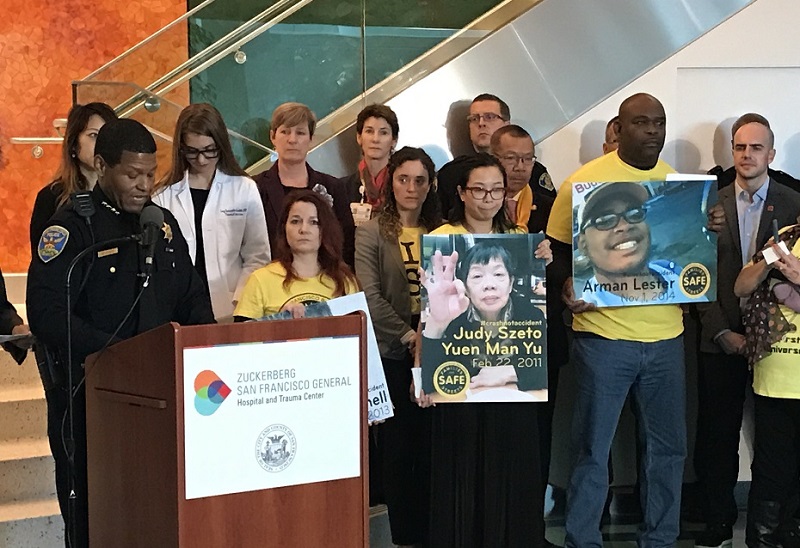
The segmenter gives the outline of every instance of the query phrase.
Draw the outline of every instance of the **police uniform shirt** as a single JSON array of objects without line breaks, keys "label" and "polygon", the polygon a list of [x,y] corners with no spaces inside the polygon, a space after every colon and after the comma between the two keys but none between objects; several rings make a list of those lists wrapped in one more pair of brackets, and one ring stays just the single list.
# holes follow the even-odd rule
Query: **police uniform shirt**
[{"label": "police uniform shirt", "polygon": [[[76,255],[94,243],[127,236],[140,232],[138,215],[125,212],[115,206],[97,185],[91,195],[96,210],[91,219],[91,229],[84,218],[80,217],[70,204],[55,214],[41,236],[29,270],[27,294],[27,308],[30,325],[37,338],[49,347],[65,349],[67,345],[65,283],[69,264]],[[73,353],[79,360],[103,348],[134,302],[143,284],[143,248],[133,241],[103,246],[80,261],[71,276]],[[214,323],[214,318],[208,296],[191,262],[186,243],[171,212],[162,208],[165,220],[155,247],[153,272],[150,283],[136,308],[115,337],[115,341],[129,338],[152,327],[173,321],[184,325]]]}]

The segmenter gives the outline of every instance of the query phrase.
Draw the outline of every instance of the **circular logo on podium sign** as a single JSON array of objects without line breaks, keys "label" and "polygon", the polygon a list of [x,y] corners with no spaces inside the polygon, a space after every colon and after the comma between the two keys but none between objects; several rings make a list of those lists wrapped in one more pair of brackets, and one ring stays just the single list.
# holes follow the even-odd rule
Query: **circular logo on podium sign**
[{"label": "circular logo on podium sign", "polygon": [[294,434],[287,426],[280,424],[273,424],[264,429],[259,436],[256,445],[256,459],[262,468],[269,472],[280,472],[287,468],[293,461],[296,453],[296,439]]}]

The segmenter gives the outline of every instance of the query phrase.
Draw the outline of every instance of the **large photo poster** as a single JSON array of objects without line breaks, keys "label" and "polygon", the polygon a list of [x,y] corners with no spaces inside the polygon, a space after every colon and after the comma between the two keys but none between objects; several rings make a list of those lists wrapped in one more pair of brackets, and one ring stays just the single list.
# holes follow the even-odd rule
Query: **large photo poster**
[{"label": "large photo poster", "polygon": [[712,179],[634,182],[580,183],[573,184],[573,283],[575,298],[600,307],[705,302],[716,300],[717,235],[707,229],[708,208],[717,202],[716,180]]},{"label": "large photo poster", "polygon": [[437,403],[505,402],[510,401],[533,402],[547,400],[547,358],[545,291],[545,262],[534,257],[534,252],[543,235],[524,234],[480,235],[460,234],[456,235],[423,235],[422,240],[422,330],[421,351],[422,389]]}]

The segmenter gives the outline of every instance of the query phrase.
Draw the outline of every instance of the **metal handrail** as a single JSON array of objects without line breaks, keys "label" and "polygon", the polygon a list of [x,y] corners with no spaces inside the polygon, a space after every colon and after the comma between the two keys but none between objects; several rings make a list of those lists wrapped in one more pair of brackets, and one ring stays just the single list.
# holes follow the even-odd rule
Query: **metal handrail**
[{"label": "metal handrail", "polygon": [[[450,61],[513,20],[542,2],[544,0],[505,0],[471,22],[423,54],[323,118],[317,123],[312,150],[322,145],[326,142],[354,125],[357,114],[367,103],[385,103],[438,68]],[[270,163],[268,156],[248,167],[247,171],[252,175],[264,170]],[[475,42],[466,48],[458,40],[470,34],[475,38]]]},{"label": "metal handrail", "polygon": [[[241,24],[235,29],[224,36],[174,69],[164,75],[154,82],[145,87],[149,90],[156,90],[159,86],[168,81],[181,72],[192,65],[194,60],[202,57],[217,48],[221,44],[237,35],[241,34],[243,29],[264,19],[270,17],[275,12],[297,0],[280,0],[249,20]],[[224,51],[229,52],[230,48]]]},{"label": "metal handrail", "polygon": [[119,62],[124,58],[161,35],[179,23],[187,19],[208,5],[217,1],[215,0],[204,0],[203,2],[149,36],[110,61],[100,67],[81,80],[90,80],[109,67]]},{"label": "metal handrail", "polygon": [[[13,137],[8,140],[12,144],[37,144],[42,145],[61,144],[63,141],[63,137]],[[244,135],[229,129],[228,134],[233,137],[259,149],[269,154],[275,153],[274,150]],[[149,127],[145,126],[152,133],[162,139],[171,143],[173,139],[162,132]]]},{"label": "metal handrail", "polygon": [[[190,79],[233,51],[237,50],[243,45],[251,41],[313,1],[314,0],[288,0],[288,2],[295,2],[287,10],[266,22],[248,34],[234,42],[208,59],[187,72],[181,77],[176,79],[168,85],[158,90],[159,95],[164,95],[186,82]],[[128,116],[143,106],[143,104],[140,100],[139,103],[131,108],[123,112],[121,116]],[[148,90],[153,87],[155,87],[155,83],[148,86]],[[159,81],[165,80],[166,77],[161,77]],[[137,100],[133,96],[130,100]],[[130,102],[125,102],[126,107]]]},{"label": "metal handrail", "polygon": [[9,140],[11,144],[35,144],[42,145],[59,144],[63,142],[63,137],[11,137]]}]

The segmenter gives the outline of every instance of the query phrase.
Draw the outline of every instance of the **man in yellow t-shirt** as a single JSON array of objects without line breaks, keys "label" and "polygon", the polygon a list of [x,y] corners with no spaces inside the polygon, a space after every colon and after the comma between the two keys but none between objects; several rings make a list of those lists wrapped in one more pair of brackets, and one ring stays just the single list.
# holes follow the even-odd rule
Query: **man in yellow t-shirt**
[{"label": "man in yellow t-shirt", "polygon": [[[641,433],[644,437],[644,476],[641,480],[642,492],[648,494],[643,504],[644,522],[638,543],[647,546],[670,546],[675,544],[679,533],[681,487],[686,449],[684,368],[682,311],[678,305],[598,308],[573,298],[572,281],[569,277],[564,285],[564,299],[573,313],[574,342],[572,347],[578,385],[574,412],[572,437],[577,460],[568,489],[566,521],[566,547],[603,546],[599,526],[608,487],[608,456],[622,407],[629,392],[633,395]],[[662,104],[648,94],[636,94],[622,102],[617,123],[618,149],[587,164],[570,176],[560,188],[552,210],[547,229],[548,236],[562,243],[563,259],[569,261],[573,231],[572,214],[572,184],[582,182],[601,182],[663,180],[674,170],[658,158],[665,142],[666,117]],[[628,230],[628,223],[621,218],[615,230]]]}]

